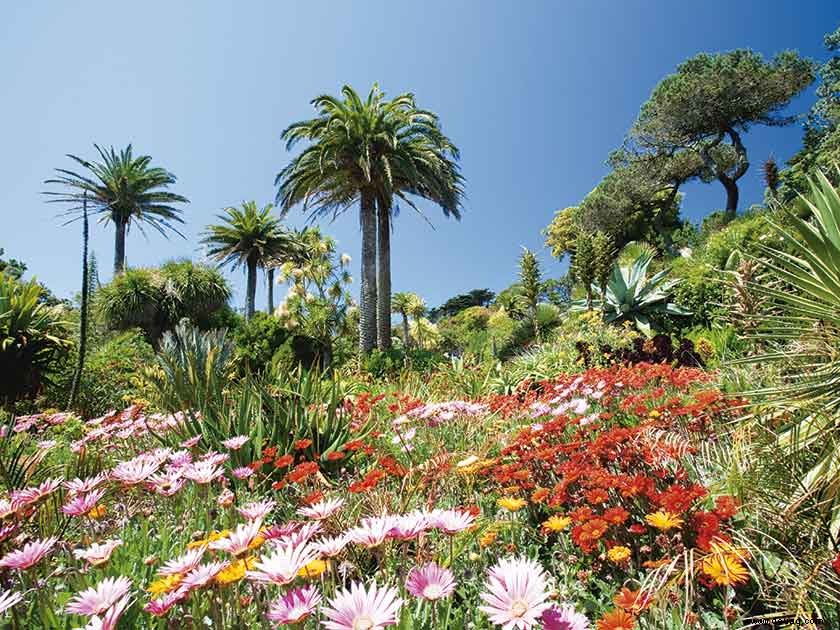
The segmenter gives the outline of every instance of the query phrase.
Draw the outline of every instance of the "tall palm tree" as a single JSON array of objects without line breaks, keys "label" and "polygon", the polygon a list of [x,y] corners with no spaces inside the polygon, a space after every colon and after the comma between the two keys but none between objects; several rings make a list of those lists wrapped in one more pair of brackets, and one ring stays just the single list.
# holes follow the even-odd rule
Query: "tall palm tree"
[{"label": "tall palm tree", "polygon": [[241,208],[229,207],[224,210],[224,214],[217,216],[223,223],[208,226],[202,241],[208,248],[208,255],[218,262],[220,266],[230,265],[235,269],[243,264],[247,274],[247,282],[245,314],[247,321],[253,317],[255,310],[255,297],[258,269],[276,265],[278,261],[297,258],[303,255],[302,246],[295,235],[282,227],[280,218],[271,215],[274,207],[270,203],[260,210],[254,201],[242,202]]},{"label": "tall palm tree", "polygon": [[[336,216],[358,203],[362,236],[360,311],[360,350],[366,354],[373,349],[379,336],[381,346],[390,345],[390,218],[396,207],[393,202],[395,196],[405,200],[414,207],[407,195],[426,197],[440,204],[446,213],[459,216],[462,179],[456,165],[457,149],[442,135],[435,115],[416,108],[413,94],[402,94],[389,101],[375,84],[364,101],[349,85],[342,88],[342,99],[325,94],[311,101],[318,112],[317,118],[293,123],[282,133],[289,149],[302,140],[311,143],[277,175],[278,199],[285,212],[298,203],[314,215]],[[379,291],[383,296],[377,305],[377,233],[380,247]]]},{"label": "tall palm tree", "polygon": [[404,347],[407,349],[410,345],[410,336],[408,316],[411,305],[418,299],[415,294],[407,292],[398,292],[393,294],[391,302],[391,312],[399,314],[402,318],[403,340]]},{"label": "tall palm tree", "polygon": [[151,166],[151,157],[147,155],[134,157],[131,145],[119,152],[112,147],[107,151],[94,144],[102,162],[90,162],[71,154],[67,156],[86,169],[84,175],[68,169],[56,169],[59,175],[55,178],[46,180],[45,184],[57,184],[65,187],[64,191],[50,191],[43,193],[54,197],[48,201],[69,204],[67,215],[81,214],[83,201],[86,193],[93,212],[101,215],[101,222],[113,222],[115,227],[114,274],[120,273],[125,268],[125,240],[127,231],[134,222],[142,232],[144,223],[167,237],[170,230],[182,236],[173,223],[183,223],[181,216],[182,210],[172,204],[189,202],[186,198],[166,190],[177,181],[174,175],[162,168]]}]

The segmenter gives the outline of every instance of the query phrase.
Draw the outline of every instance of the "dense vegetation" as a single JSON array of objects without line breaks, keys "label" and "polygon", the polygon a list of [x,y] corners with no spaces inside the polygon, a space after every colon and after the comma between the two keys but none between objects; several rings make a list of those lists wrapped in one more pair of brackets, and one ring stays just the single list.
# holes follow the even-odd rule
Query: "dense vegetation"
[{"label": "dense vegetation", "polygon": [[[168,234],[187,218],[175,176],[134,151],[97,148],[98,161],[69,156],[78,170],[59,168],[45,192],[82,226],[80,293],[64,302],[27,274],[26,261],[0,259],[0,623],[13,628],[259,628],[273,626],[351,630],[440,628],[586,630],[840,626],[840,478],[837,380],[840,373],[840,29],[825,38],[831,59],[820,66],[789,51],[768,60],[749,50],[696,55],[659,83],[608,162],[611,170],[579,204],[558,211],[545,230],[546,246],[569,265],[566,277],[547,278],[537,252],[523,249],[503,291],[474,288],[432,307],[415,291],[392,291],[390,233],[399,202],[411,206],[421,197],[458,219],[465,187],[456,146],[410,93],[390,99],[376,86],[364,98],[351,88],[313,100],[318,117],[290,125],[283,134],[289,148],[305,145],[276,176],[278,209],[251,201],[224,210],[202,235],[212,261],[247,273],[244,313],[231,308],[228,282],[217,267],[182,259],[149,268],[126,267],[127,227],[144,224]],[[817,100],[806,119],[802,148],[786,166],[764,162],[765,200],[743,210],[738,182],[750,170],[748,128],[793,124],[790,102],[817,79]],[[362,232],[359,303],[355,299],[352,260],[319,226],[293,231],[282,220],[297,207],[318,218],[358,209]],[[694,226],[679,215],[683,186],[692,180],[722,187],[722,209]],[[90,215],[115,227],[114,276],[103,284],[87,245]],[[263,276],[269,289],[265,311],[255,303],[256,283]]]}]

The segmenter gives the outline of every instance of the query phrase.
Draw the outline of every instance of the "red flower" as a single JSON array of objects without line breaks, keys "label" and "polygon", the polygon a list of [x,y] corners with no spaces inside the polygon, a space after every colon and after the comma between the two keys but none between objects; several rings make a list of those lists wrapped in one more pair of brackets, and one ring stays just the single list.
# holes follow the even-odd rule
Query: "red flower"
[{"label": "red flower", "polygon": [[326,457],[327,461],[337,461],[342,459],[346,456],[343,452],[339,451],[333,451],[328,453]]},{"label": "red flower", "polygon": [[294,442],[293,447],[294,450],[304,450],[313,444],[311,439],[302,439]]},{"label": "red flower", "polygon": [[606,509],[602,515],[602,518],[608,522],[615,525],[621,525],[626,521],[629,516],[629,512],[621,507],[613,507]]},{"label": "red flower", "polygon": [[838,554],[831,563],[831,565],[835,572],[839,575],[840,575],[840,554]]},{"label": "red flower", "polygon": [[278,458],[274,463],[275,468],[284,468],[290,466],[294,461],[294,456],[290,454],[286,454]]},{"label": "red flower", "polygon": [[727,520],[733,517],[739,509],[740,505],[739,501],[734,497],[725,495],[716,497],[715,502],[715,513],[722,519]]}]

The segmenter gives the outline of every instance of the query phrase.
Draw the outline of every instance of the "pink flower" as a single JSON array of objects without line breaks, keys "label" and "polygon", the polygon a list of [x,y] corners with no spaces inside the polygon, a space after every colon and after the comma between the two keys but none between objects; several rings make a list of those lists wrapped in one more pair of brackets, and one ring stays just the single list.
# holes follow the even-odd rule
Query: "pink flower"
[{"label": "pink flower", "polygon": [[255,565],[255,570],[246,572],[247,578],[259,582],[269,582],[283,586],[293,581],[300,570],[318,557],[318,553],[314,546],[306,543],[301,545],[283,544],[275,545],[271,554],[263,555]]},{"label": "pink flower", "polygon": [[301,545],[311,540],[315,534],[319,533],[321,529],[321,522],[307,522],[302,525],[298,525],[287,534],[273,539],[279,544],[291,544],[297,546]]},{"label": "pink flower", "polygon": [[406,582],[406,590],[411,594],[416,597],[431,601],[447,597],[453,593],[456,585],[452,572],[439,566],[433,562],[420,568],[415,567],[409,572]]},{"label": "pink flower", "polygon": [[9,538],[19,530],[19,523],[14,522],[4,525],[0,526],[0,542],[2,542],[8,538]]},{"label": "pink flower", "polygon": [[319,554],[326,557],[334,557],[341,553],[349,541],[345,535],[338,536],[322,538],[314,542],[314,544]]},{"label": "pink flower", "polygon": [[140,455],[131,460],[117,464],[111,472],[111,477],[121,482],[126,485],[135,485],[145,480],[157,471],[160,466],[160,461],[145,455]]},{"label": "pink flower", "polygon": [[292,590],[270,604],[269,611],[266,616],[270,620],[280,624],[295,624],[303,622],[311,615],[322,601],[321,594],[314,585],[309,585],[302,588]]},{"label": "pink flower", "polygon": [[262,525],[261,520],[257,520],[238,525],[235,530],[226,537],[210,542],[209,549],[224,551],[238,557],[247,553],[251,545],[260,533]]},{"label": "pink flower", "polygon": [[247,520],[250,521],[262,520],[273,510],[276,505],[274,500],[269,499],[261,501],[249,503],[237,509],[240,515]]},{"label": "pink flower", "polygon": [[162,576],[169,576],[179,574],[185,574],[191,571],[198,566],[206,550],[206,546],[202,546],[188,551],[180,557],[166,562],[157,573]]},{"label": "pink flower", "polygon": [[102,580],[95,588],[91,587],[76,594],[68,603],[65,608],[67,613],[89,616],[100,615],[105,612],[127,594],[131,587],[131,582],[128,578],[121,576],[117,578],[108,577]]},{"label": "pink flower", "polygon": [[243,436],[239,435],[222,441],[222,445],[231,450],[238,450],[249,440],[249,436]]},{"label": "pink flower", "polygon": [[223,474],[223,469],[218,467],[213,461],[200,461],[191,464],[184,467],[183,472],[183,476],[199,484],[209,484]]},{"label": "pink flower", "polygon": [[264,530],[263,535],[266,540],[281,542],[288,542],[289,537],[300,529],[301,523],[292,521],[282,524],[276,523]]},{"label": "pink flower", "polygon": [[203,587],[215,577],[227,564],[223,562],[213,562],[204,564],[198,566],[185,575],[180,585],[181,588],[191,591]]},{"label": "pink flower", "polygon": [[38,486],[21,490],[15,491],[10,494],[11,504],[15,511],[32,504],[47,496],[56,490],[63,483],[61,478],[48,479]]},{"label": "pink flower", "polygon": [[105,488],[101,488],[86,494],[79,494],[62,506],[62,512],[71,516],[81,516],[86,514],[92,510],[99,502],[106,492]]},{"label": "pink flower", "polygon": [[245,479],[249,477],[254,474],[254,470],[247,466],[245,467],[239,467],[232,470],[232,474],[235,478],[240,480]]},{"label": "pink flower", "polygon": [[84,630],[116,630],[119,619],[131,601],[129,595],[126,595],[109,608],[101,618],[97,616],[93,616]]},{"label": "pink flower", "polygon": [[116,539],[114,540],[106,540],[103,544],[96,543],[92,544],[86,549],[79,549],[73,550],[73,555],[78,559],[84,560],[93,566],[98,566],[107,562],[115,549],[122,544],[122,540]]},{"label": "pink flower", "polygon": [[181,448],[189,449],[192,448],[198,444],[203,435],[199,434],[180,443]]},{"label": "pink flower", "polygon": [[393,516],[387,516],[363,518],[360,525],[347,531],[346,535],[350,541],[370,548],[375,547],[383,543],[388,536],[395,523]]},{"label": "pink flower", "polygon": [[415,511],[408,514],[398,516],[394,518],[393,525],[389,533],[389,537],[396,539],[405,541],[413,539],[429,529],[431,526],[430,518],[427,514],[419,511]]},{"label": "pink flower", "polygon": [[544,630],[589,630],[590,627],[589,622],[585,615],[576,612],[572,606],[569,605],[559,606],[555,606],[545,611],[542,616],[542,621]]},{"label": "pink flower", "polygon": [[230,455],[225,453],[219,453],[214,451],[210,451],[199,458],[198,462],[205,462],[214,465],[222,464],[230,459]]},{"label": "pink flower", "polygon": [[159,495],[170,497],[176,494],[184,485],[185,481],[178,470],[168,470],[162,473],[151,475],[146,482],[146,487]]},{"label": "pink flower", "polygon": [[0,614],[2,614],[9,609],[21,601],[22,601],[23,597],[21,593],[15,593],[10,590],[0,592]]},{"label": "pink flower", "polygon": [[57,542],[57,538],[53,537],[43,540],[37,540],[26,544],[23,549],[9,552],[0,561],[0,568],[9,568],[21,570],[28,569],[42,560],[53,548]]},{"label": "pink flower", "polygon": [[336,498],[338,499],[329,499],[320,501],[310,506],[299,508],[297,511],[298,515],[311,518],[315,520],[323,520],[330,517],[341,509],[344,504],[344,499]]},{"label": "pink flower", "polygon": [[524,558],[500,559],[488,572],[488,577],[485,583],[485,590],[480,596],[486,605],[480,606],[480,610],[487,614],[491,622],[500,626],[505,630],[522,630],[539,626],[541,615],[551,605],[547,602],[549,595],[545,573],[538,563]]},{"label": "pink flower", "polygon": [[178,468],[190,464],[193,460],[192,455],[189,451],[185,450],[181,450],[171,453],[168,457],[169,461],[173,467]]},{"label": "pink flower", "polygon": [[398,592],[391,588],[379,588],[373,581],[366,591],[362,583],[357,582],[352,584],[349,590],[339,590],[333,599],[329,601],[329,607],[323,609],[324,614],[330,621],[323,621],[322,625],[330,630],[379,630],[385,626],[396,625],[398,613],[403,602],[398,596]]},{"label": "pink flower", "polygon": [[181,588],[166,594],[159,598],[151,601],[144,606],[144,610],[154,616],[161,617],[167,614],[172,607],[185,598],[189,590],[182,588]]},{"label": "pink flower", "polygon": [[107,479],[107,475],[100,473],[92,477],[81,479],[77,478],[64,482],[64,486],[70,493],[77,494],[88,493],[95,489]]},{"label": "pink flower", "polygon": [[455,510],[435,510],[429,515],[433,526],[447,534],[453,535],[470,528],[475,523],[475,516],[471,513],[461,510],[453,509]]}]

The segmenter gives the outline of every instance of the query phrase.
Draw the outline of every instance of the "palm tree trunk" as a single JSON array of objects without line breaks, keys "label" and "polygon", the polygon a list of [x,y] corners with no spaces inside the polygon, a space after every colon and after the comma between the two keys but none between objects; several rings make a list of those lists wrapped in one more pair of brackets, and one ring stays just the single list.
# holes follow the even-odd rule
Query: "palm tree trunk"
[{"label": "palm tree trunk", "polygon": [[272,267],[267,270],[267,303],[268,313],[271,314],[274,312],[274,277],[275,269]]},{"label": "palm tree trunk", "polygon": [[114,276],[120,273],[124,270],[125,262],[125,243],[127,224],[124,220],[121,219],[115,222],[115,239],[114,262]]},{"label": "palm tree trunk", "polygon": [[247,259],[247,284],[246,295],[245,314],[246,322],[253,318],[255,310],[255,298],[257,278],[257,262],[255,257],[252,256]]},{"label": "palm tree trunk", "polygon": [[375,348],[377,339],[377,323],[376,319],[377,303],[376,266],[377,243],[376,214],[375,199],[369,191],[362,191],[360,215],[362,238],[360,305],[360,327],[359,336],[360,352],[367,355]]},{"label": "palm tree trunk", "polygon": [[409,324],[407,314],[405,311],[401,311],[402,321],[403,335],[404,349],[409,349],[411,341],[410,338]]},{"label": "palm tree trunk", "polygon": [[82,281],[80,311],[80,325],[78,355],[77,365],[73,377],[68,403],[68,409],[72,409],[77,397],[84,365],[86,350],[87,338],[89,282],[88,252],[89,230],[87,207],[87,192],[85,192],[83,200],[82,235],[83,240],[82,259]]},{"label": "palm tree trunk", "polygon": [[378,346],[380,350],[388,350],[391,346],[391,280],[390,257],[390,206],[380,202],[378,206],[378,239],[377,312],[377,330]]}]

